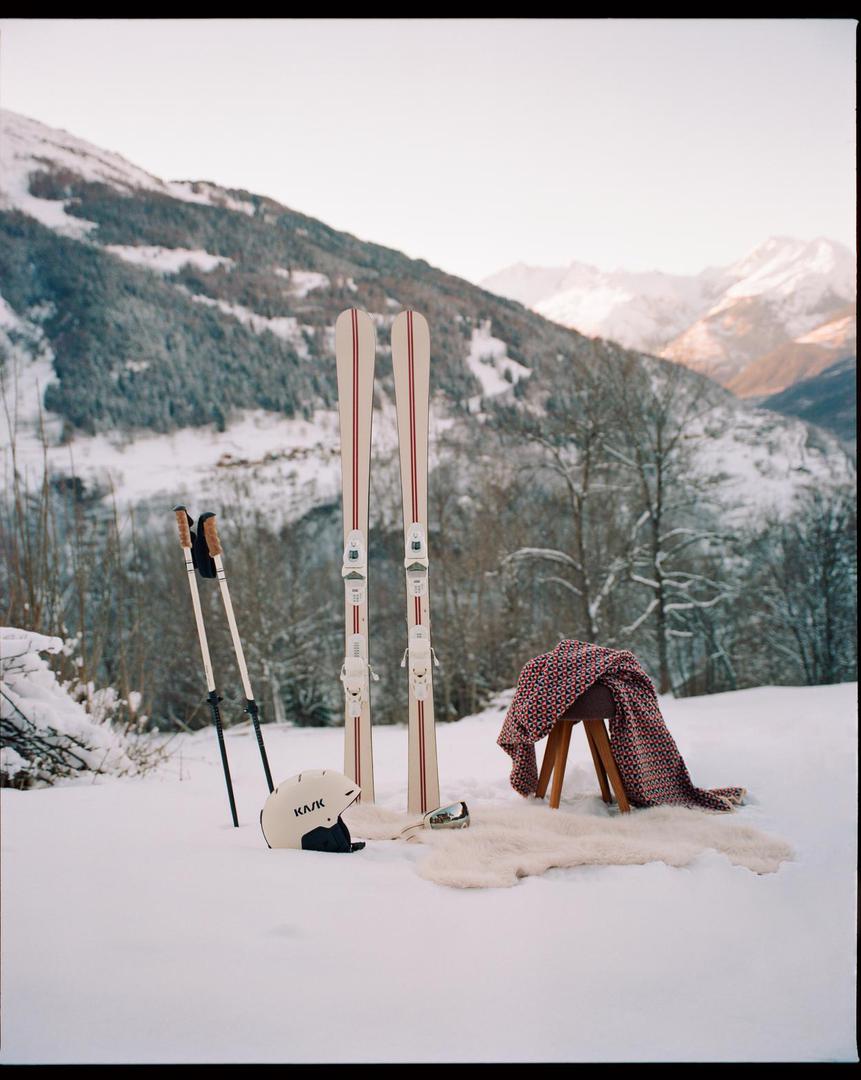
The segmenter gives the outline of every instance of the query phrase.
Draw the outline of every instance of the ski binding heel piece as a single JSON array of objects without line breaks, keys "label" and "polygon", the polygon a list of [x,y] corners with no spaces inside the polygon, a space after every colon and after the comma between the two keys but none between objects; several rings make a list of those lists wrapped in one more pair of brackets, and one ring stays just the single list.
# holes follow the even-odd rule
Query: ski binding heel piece
[{"label": "ski binding heel piece", "polygon": [[420,523],[412,523],[407,533],[405,563],[408,595],[415,597],[424,595],[427,588],[427,579],[429,563],[424,529]]},{"label": "ski binding heel piece", "polygon": [[369,687],[368,676],[370,669],[364,654],[364,640],[362,635],[354,634],[348,639],[347,650],[340,676],[344,689],[349,715],[353,717],[361,716],[363,705],[369,702]]},{"label": "ski binding heel piece", "polygon": [[365,548],[362,533],[358,530],[354,530],[349,533],[343,556],[342,576],[345,582],[346,590],[346,598],[349,603],[355,606],[362,604],[366,597],[366,561]]},{"label": "ski binding heel piece", "polygon": [[415,626],[410,630],[409,637],[408,653],[409,661],[409,679],[411,688],[416,699],[422,701],[427,699],[429,690],[431,686],[431,668],[432,650],[427,630],[424,626]]}]

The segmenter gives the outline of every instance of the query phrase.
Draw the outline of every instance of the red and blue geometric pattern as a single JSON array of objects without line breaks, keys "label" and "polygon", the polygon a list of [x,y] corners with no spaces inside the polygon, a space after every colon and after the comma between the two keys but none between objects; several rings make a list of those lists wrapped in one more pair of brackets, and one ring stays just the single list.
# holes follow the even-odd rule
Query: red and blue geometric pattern
[{"label": "red and blue geometric pattern", "polygon": [[694,787],[684,762],[661,714],[654,686],[635,655],[627,650],[614,650],[584,642],[563,639],[552,651],[533,658],[522,669],[514,695],[497,742],[512,758],[511,785],[524,797],[536,793],[538,778],[535,743],[550,733],[554,724],[584,692],[598,681],[608,688],[615,702],[615,716],[610,722],[610,745],[630,803],[639,807],[669,804],[692,806],[718,811],[730,810],[741,802],[746,789],[734,787],[707,790]]}]

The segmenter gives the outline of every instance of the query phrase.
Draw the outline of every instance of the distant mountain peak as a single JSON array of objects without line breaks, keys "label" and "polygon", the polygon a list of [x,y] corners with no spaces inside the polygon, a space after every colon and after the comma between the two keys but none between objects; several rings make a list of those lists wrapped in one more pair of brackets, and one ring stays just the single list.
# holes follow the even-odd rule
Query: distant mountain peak
[{"label": "distant mountain peak", "polygon": [[[572,262],[565,270],[518,265],[484,280],[481,285],[530,306],[546,317],[589,335],[613,339],[630,348],[653,352],[696,369],[734,388],[756,386],[750,393],[766,393],[786,385],[773,360],[773,352],[830,322],[855,298],[856,265],[854,253],[845,245],[823,236],[809,240],[779,235],[763,240],[735,262],[725,267],[710,267],[695,275],[670,274],[662,271],[633,272],[622,269],[606,272],[584,263]],[[829,332],[817,343],[827,350],[855,337],[854,315]],[[770,359],[760,370],[768,370],[777,381],[773,387],[743,376],[749,366],[767,354]],[[793,377],[804,377],[806,369],[797,358],[812,355],[812,350],[793,350]]]}]

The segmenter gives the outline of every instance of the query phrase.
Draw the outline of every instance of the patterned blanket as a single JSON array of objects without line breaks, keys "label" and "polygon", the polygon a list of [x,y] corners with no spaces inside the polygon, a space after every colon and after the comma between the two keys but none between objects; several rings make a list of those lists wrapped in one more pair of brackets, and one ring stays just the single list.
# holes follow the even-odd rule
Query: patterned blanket
[{"label": "patterned blanket", "polygon": [[730,810],[742,801],[746,789],[735,787],[706,790],[694,787],[681,755],[662,718],[653,684],[633,653],[609,649],[586,642],[563,640],[550,652],[533,658],[522,669],[516,690],[497,742],[512,758],[511,785],[524,797],[535,793],[538,780],[535,743],[548,734],[556,722],[582,693],[598,681],[607,687],[614,699],[616,716],[610,721],[611,748],[630,803],[642,807],[673,803],[719,811]]}]

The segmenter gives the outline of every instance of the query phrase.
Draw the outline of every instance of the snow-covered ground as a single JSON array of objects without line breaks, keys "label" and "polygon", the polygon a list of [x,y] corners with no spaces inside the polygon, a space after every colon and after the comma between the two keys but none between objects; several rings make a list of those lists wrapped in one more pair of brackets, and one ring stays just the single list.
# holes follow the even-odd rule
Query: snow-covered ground
[{"label": "snow-covered ground", "polygon": [[189,265],[208,273],[220,266],[229,268],[234,265],[233,260],[200,250],[178,249],[147,245],[106,245],[105,250],[125,261],[165,275],[177,274],[184,266]]},{"label": "snow-covered ground", "polygon": [[[663,712],[698,786],[743,785],[750,798],[733,817],[788,842],[796,854],[775,873],[757,875],[710,851],[680,870],[662,863],[555,870],[501,889],[453,889],[423,880],[415,867],[429,852],[423,845],[378,840],[351,857],[267,849],[256,820],[267,793],[254,739],[245,725],[230,730],[227,737],[241,826],[231,829],[214,735],[209,730],[175,739],[170,763],[142,780],[108,780],[24,792],[2,789],[2,1063],[60,1062],[771,1061],[856,1061],[855,1006],[857,727],[855,683],[815,688],[766,688],[685,700],[662,699]],[[438,729],[442,798],[517,807],[522,802],[507,785],[508,759],[495,743],[507,698],[503,695],[494,709]],[[342,767],[341,730],[266,728],[266,740],[276,782],[306,767]],[[374,731],[377,803],[400,810],[405,804],[406,730],[399,726]],[[561,812],[606,815],[581,731],[575,728]]]},{"label": "snow-covered ground", "polygon": [[482,397],[493,397],[509,391],[521,378],[526,378],[532,374],[531,369],[507,356],[507,343],[491,335],[491,319],[486,319],[477,327],[472,330],[470,346],[466,361],[469,368],[481,386],[483,392],[469,401],[470,412],[478,412]]}]

